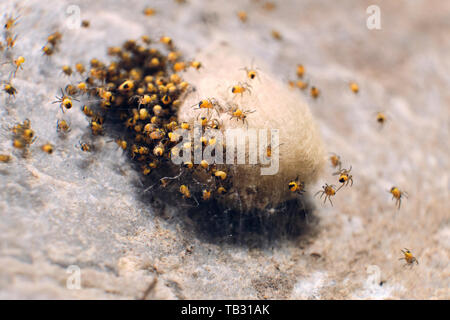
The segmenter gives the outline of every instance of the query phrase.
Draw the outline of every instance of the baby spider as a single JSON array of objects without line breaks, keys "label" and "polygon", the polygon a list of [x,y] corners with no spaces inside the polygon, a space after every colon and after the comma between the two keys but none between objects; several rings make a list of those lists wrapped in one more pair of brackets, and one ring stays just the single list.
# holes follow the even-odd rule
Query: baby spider
[{"label": "baby spider", "polygon": [[195,69],[198,70],[202,67],[202,63],[199,61],[194,61],[196,60],[190,62],[190,66]]},{"label": "baby spider", "polygon": [[17,90],[13,87],[11,83],[6,83],[3,88],[3,90],[11,96],[15,97],[15,95],[17,92]]},{"label": "baby spider", "polygon": [[212,98],[202,99],[198,104],[195,104],[191,107],[197,106],[197,107],[193,109],[204,109],[208,110],[208,116],[210,112],[210,110],[214,109],[217,113],[219,115],[222,110],[223,112],[223,108],[222,107],[216,99]]},{"label": "baby spider", "polygon": [[255,112],[255,110],[249,111],[245,111],[236,106],[237,107],[230,108],[227,112],[231,115],[230,120],[234,118],[238,120],[242,120],[242,122],[248,126],[247,115],[251,113]]},{"label": "baby spider", "polygon": [[115,140],[116,144],[123,150],[126,150],[127,148],[127,141],[120,138],[119,138]]},{"label": "baby spider", "polygon": [[61,110],[62,110],[64,114],[64,108],[69,109],[71,109],[73,105],[73,104],[72,100],[79,101],[78,99],[72,98],[65,94],[64,93],[63,89],[61,89],[61,97],[57,97],[56,95],[57,100],[51,103],[60,103]]},{"label": "baby spider", "polygon": [[305,183],[299,181],[299,177],[297,176],[298,177],[294,180],[289,182],[288,186],[290,191],[293,192],[300,194],[300,195],[304,193],[305,191]]},{"label": "baby spider", "polygon": [[376,120],[380,126],[381,128],[384,125],[387,119],[385,114],[382,112],[377,112],[376,115]]},{"label": "baby spider", "polygon": [[324,189],[319,191],[313,196],[316,196],[321,193],[320,198],[325,195],[324,202],[325,204],[327,197],[333,207],[333,204],[331,200],[331,196],[333,196],[336,194],[336,190],[334,185],[330,185],[326,184],[325,185],[321,187]]},{"label": "baby spider", "polygon": [[84,65],[81,63],[76,63],[75,66],[76,71],[81,75],[86,71]]},{"label": "baby spider", "polygon": [[6,38],[6,42],[7,48],[11,48],[11,50],[14,46],[17,40],[18,35],[13,36],[15,37],[7,36]]},{"label": "baby spider", "polygon": [[227,175],[225,171],[217,170],[218,171],[214,171],[214,176],[221,179],[221,180],[225,180],[227,177]]},{"label": "baby spider", "polygon": [[183,197],[187,198],[191,198],[191,194],[189,188],[185,185],[181,185],[179,190],[180,192],[183,196]]},{"label": "baby spider", "polygon": [[359,91],[359,87],[357,83],[353,82],[352,81],[349,85],[350,88],[353,93],[357,94]]},{"label": "baby spider", "polygon": [[278,148],[280,148],[278,147],[284,144],[282,143],[274,147],[271,147],[273,146],[269,144],[266,148],[265,158],[270,159],[272,156],[272,151]]},{"label": "baby spider", "polygon": [[200,123],[203,129],[216,129],[220,128],[220,124],[219,120],[215,119],[210,119],[204,116],[203,116],[201,117],[200,118]]},{"label": "baby spider", "polygon": [[172,38],[171,38],[167,36],[164,36],[160,37],[160,42],[166,45],[170,48],[173,47],[173,43]]},{"label": "baby spider", "polygon": [[144,8],[144,12],[143,10],[144,15],[149,16],[151,16],[155,14],[156,12],[157,11],[153,8],[148,7]]},{"label": "baby spider", "polygon": [[0,162],[5,163],[7,163],[11,161],[12,157],[10,155],[4,154],[0,154]]},{"label": "baby spider", "polygon": [[231,92],[236,95],[237,94],[241,94],[241,98],[242,97],[244,92],[248,91],[251,95],[251,89],[250,91],[251,86],[248,84],[244,82],[240,82],[236,85],[231,86]]},{"label": "baby spider", "polygon": [[207,201],[211,199],[211,194],[212,194],[210,190],[206,189],[203,189],[202,192],[202,200]]},{"label": "baby spider", "polygon": [[303,80],[298,80],[295,82],[295,86],[301,90],[305,90],[308,86],[308,82],[302,81]]},{"label": "baby spider", "polygon": [[56,31],[47,37],[47,42],[53,46],[55,46],[59,44],[62,38],[62,34],[60,32]]},{"label": "baby spider", "polygon": [[259,79],[259,75],[257,71],[260,68],[254,68],[253,64],[253,60],[250,68],[246,67],[241,68],[240,70],[244,70],[246,73],[247,77],[251,80],[253,80],[258,77],[258,80],[261,80]]},{"label": "baby spider", "polygon": [[47,45],[46,45],[42,47],[43,55],[50,56],[54,53],[54,49],[51,47]]},{"label": "baby spider", "polygon": [[394,199],[395,197],[396,201],[396,205],[398,208],[399,211],[401,204],[401,199],[404,195],[407,199],[408,198],[408,194],[404,191],[400,191],[400,189],[399,188],[394,186],[394,187],[391,188],[389,192],[391,193],[393,197],[391,198]]},{"label": "baby spider", "polygon": [[16,67],[13,73],[13,77],[15,77],[17,72],[19,69],[23,69],[22,65],[25,61],[25,58],[23,56],[19,56],[18,58],[13,60],[13,63]]},{"label": "baby spider", "polygon": [[80,141],[78,146],[79,146],[82,151],[87,152],[91,152],[93,149],[93,145],[87,143],[83,143]]},{"label": "baby spider", "polygon": [[338,171],[342,170],[341,169],[341,165],[342,165],[341,161],[340,156],[334,153],[331,153],[330,159],[329,157],[331,163],[334,168],[338,168]]},{"label": "baby spider", "polygon": [[71,130],[69,125],[67,121],[65,120],[57,120],[57,124],[56,129],[58,133],[67,133]]},{"label": "baby spider", "polygon": [[242,21],[241,22],[245,23],[246,22],[248,17],[246,12],[244,11],[241,11],[237,12],[237,14],[238,18]]},{"label": "baby spider", "polygon": [[42,144],[41,149],[42,151],[48,153],[48,154],[52,154],[54,149],[53,145],[49,143],[47,143],[43,145]]},{"label": "baby spider", "polygon": [[134,87],[134,81],[130,80],[127,80],[123,82],[118,88],[119,91],[123,92],[132,90]]},{"label": "baby spider", "polygon": [[71,67],[67,65],[65,65],[61,68],[62,70],[62,71],[65,75],[70,76],[72,75],[73,71]]},{"label": "baby spider", "polygon": [[138,109],[140,109],[141,105],[145,105],[144,106],[149,104],[153,101],[151,96],[150,96],[146,94],[142,96],[136,95],[131,97],[130,100],[137,100],[138,102]]},{"label": "baby spider", "polygon": [[282,36],[280,32],[276,30],[272,30],[271,33],[271,34],[274,39],[279,41],[282,40]]},{"label": "baby spider", "polygon": [[401,250],[402,254],[403,252],[404,257],[403,257],[398,260],[405,260],[406,262],[405,266],[408,265],[412,266],[414,262],[418,265],[419,264],[418,260],[414,257],[409,249],[405,248],[405,250]]},{"label": "baby spider", "polygon": [[8,30],[12,29],[17,23],[19,16],[17,17],[13,17],[11,13],[7,18],[6,22],[4,26],[5,29]]},{"label": "baby spider", "polygon": [[297,68],[296,73],[299,78],[302,78],[305,72],[305,68],[302,64],[298,64],[300,65],[297,65]]},{"label": "baby spider", "polygon": [[312,86],[310,90],[310,93],[313,98],[316,99],[318,98],[320,94],[320,90],[314,86]]},{"label": "baby spider", "polygon": [[350,166],[350,169],[342,169],[332,174],[335,175],[339,175],[339,177],[338,181],[343,184],[339,187],[339,189],[338,190],[344,186],[346,186],[351,182],[350,186],[354,185],[353,184],[353,182],[352,175],[349,174],[352,168],[352,166]]}]

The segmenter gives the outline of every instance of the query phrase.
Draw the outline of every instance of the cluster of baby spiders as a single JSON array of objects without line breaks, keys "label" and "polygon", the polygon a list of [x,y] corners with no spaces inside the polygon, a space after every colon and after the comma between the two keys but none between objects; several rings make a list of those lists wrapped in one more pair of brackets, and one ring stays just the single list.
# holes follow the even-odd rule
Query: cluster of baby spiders
[{"label": "cluster of baby spiders", "polygon": [[[248,129],[248,122],[247,118],[249,114],[253,113],[257,110],[247,110],[239,106],[235,103],[229,103],[228,106],[227,112],[230,116],[230,120],[235,119],[242,122]],[[239,95],[241,98],[245,93],[252,94],[252,87],[249,83],[240,81],[236,84],[229,87],[228,89],[233,96],[233,100]],[[261,81],[259,74],[259,68],[253,66],[253,60],[250,67],[245,67],[241,68],[245,73],[247,81],[252,81],[256,80]]]},{"label": "cluster of baby spiders", "polygon": [[[324,204],[328,199],[331,205],[334,205],[331,199],[339,190],[344,187],[353,185],[353,178],[351,174],[352,166],[348,169],[342,168],[342,164],[340,156],[334,153],[330,155],[329,159],[333,168],[338,170],[332,174],[338,177],[338,182],[342,184],[338,187],[333,184],[329,185],[327,182],[314,196],[320,195],[320,198],[324,198]],[[306,90],[309,85],[308,80],[304,80],[305,68],[303,65],[298,65],[296,72],[298,78],[295,82],[291,80],[288,82],[291,89],[296,87],[302,90]],[[408,193],[393,185],[388,191],[392,196],[392,200],[395,200],[395,205],[399,211],[400,210],[401,204],[403,198],[408,198]],[[290,182],[288,186],[291,191],[302,195],[305,191],[305,186],[304,182],[301,182],[297,179]],[[418,260],[413,256],[410,250],[406,249],[402,250],[403,256],[400,260],[405,260],[407,265],[418,264]],[[380,130],[388,120],[386,113],[383,111],[378,111],[374,114]],[[351,92],[356,95],[358,94],[360,90],[359,85],[352,80],[348,85]],[[310,92],[311,97],[317,98],[321,92],[315,87],[311,85]]]},{"label": "cluster of baby spiders", "polygon": [[322,187],[322,189],[317,192],[314,196],[316,196],[320,194],[320,198],[324,197],[324,204],[328,198],[328,200],[333,207],[333,203],[331,197],[335,196],[340,189],[347,186],[353,187],[353,177],[351,173],[352,167],[351,165],[348,169],[342,168],[342,164],[341,160],[339,156],[333,153],[330,157],[330,161],[333,168],[338,170],[331,175],[338,176],[338,181],[341,185],[338,187],[335,186],[337,185],[325,183]]},{"label": "cluster of baby spiders", "polygon": [[[18,35],[14,32],[20,17],[12,14],[8,14],[3,27],[3,33],[5,42],[5,46],[0,40],[0,52],[4,51],[3,58],[7,61],[1,62],[1,65],[10,64],[13,68],[7,80],[2,80],[2,88],[9,96],[14,98],[18,91],[12,84],[12,80],[16,77],[18,71],[23,69],[23,65],[25,62],[25,58],[21,55],[15,55],[14,53]],[[12,145],[14,148],[22,151],[22,156],[24,157],[28,155],[30,146],[35,142],[37,138],[34,131],[31,127],[31,121],[28,118],[21,123],[17,123],[11,128],[12,134]],[[53,145],[50,143],[46,143],[41,146],[41,150],[49,154],[53,153]],[[0,157],[1,162],[8,162],[13,158],[9,155],[4,154]],[[6,101],[8,105],[10,100]]]},{"label": "cluster of baby spiders", "polygon": [[[180,106],[182,96],[188,93],[190,85],[182,79],[181,73],[190,67],[197,70],[203,67],[200,61],[183,61],[171,38],[166,36],[159,37],[159,42],[165,46],[167,54],[150,46],[152,41],[146,35],[137,40],[126,40],[121,47],[109,47],[108,54],[113,60],[107,64],[95,58],[90,60],[90,68],[85,68],[80,62],[73,68],[65,65],[61,71],[72,80],[75,73],[84,77],[80,82],[68,84],[54,102],[59,105],[63,113],[73,108],[75,101],[82,102],[81,110],[89,120],[89,128],[94,138],[108,133],[114,135],[117,146],[128,155],[146,180],[157,181],[145,190],[162,189],[175,191],[188,201],[198,205],[199,201],[207,201],[226,194],[232,186],[226,166],[219,165],[203,160],[197,165],[188,160],[176,166],[171,159],[175,156],[200,148],[204,149],[219,142],[213,137],[202,136],[201,146],[185,143],[180,147],[181,137],[177,129],[193,130],[192,122],[177,122],[177,113]],[[193,108],[207,111],[207,115],[201,115],[197,117],[203,131],[220,128],[221,122],[211,116],[214,112],[219,114],[225,111],[214,98],[200,100]],[[70,128],[67,120],[58,120],[57,131],[62,134],[69,132]],[[95,145],[80,141],[79,146],[82,151],[90,152],[95,150]]]},{"label": "cluster of baby spiders", "polygon": [[297,88],[303,91],[304,91],[309,88],[309,93],[312,98],[315,99],[319,98],[321,92],[320,91],[316,86],[312,85],[309,84],[310,81],[305,77],[306,69],[303,64],[298,64],[296,70],[296,72],[297,80],[289,80],[288,83],[290,88]]},{"label": "cluster of baby spiders", "polygon": [[[249,83],[240,81],[236,84],[232,85],[227,89],[232,95],[232,101],[226,103],[228,107],[224,107],[214,98],[208,98],[201,100],[197,103],[191,107],[195,110],[207,110],[207,115],[209,118],[214,110],[219,118],[222,113],[225,113],[230,116],[230,120],[234,119],[240,121],[248,127],[248,122],[247,118],[249,114],[255,112],[255,110],[248,110],[239,106],[235,101],[236,97],[243,97],[244,94],[251,94],[252,90],[252,87]],[[246,77],[250,82],[255,79],[259,79],[258,68],[253,68],[253,62],[251,68],[245,67],[240,69],[245,71]],[[208,121],[217,121],[219,120],[210,118]]]},{"label": "cluster of baby spiders", "polygon": [[[352,166],[348,169],[343,169],[341,159],[339,155],[332,153],[329,158],[331,164],[333,168],[338,170],[332,174],[334,175],[338,175],[338,181],[342,184],[338,189],[333,185],[329,186],[327,185],[323,187],[324,189],[321,193],[326,195],[330,200],[330,197],[336,195],[334,194],[342,188],[342,187],[350,185],[350,188],[353,184],[353,177],[350,173],[352,169]],[[392,194],[392,199],[396,201],[396,207],[400,210],[401,202],[403,197],[409,198],[407,192],[401,190],[397,187],[393,186],[388,192]]]},{"label": "cluster of baby spiders", "polygon": [[[227,166],[221,165],[210,164],[206,161],[202,160],[199,165],[188,163],[180,169],[180,173],[173,177],[166,177],[162,179],[164,187],[173,180],[180,180],[187,170],[194,172],[199,170],[204,171],[212,175],[214,179],[200,181],[192,177],[191,181],[194,181],[194,185],[201,185],[202,189],[199,197],[194,196],[195,192],[191,192],[195,188],[186,184],[181,185],[179,191],[185,198],[192,198],[197,202],[198,197],[203,201],[209,201],[214,195],[219,196],[226,194],[232,185],[231,180],[228,176],[230,173]],[[226,108],[216,98],[204,98],[190,107],[194,110],[199,110],[196,120],[201,124],[202,134],[201,141],[204,148],[223,142],[218,141],[214,138],[207,138],[209,129],[221,129],[222,123],[219,119],[223,113],[230,116],[230,120],[234,119],[240,121],[248,127],[247,116],[255,111],[246,110],[240,107],[234,102],[228,102]],[[251,85],[246,82],[240,82],[231,86],[227,89],[233,96],[233,100],[238,96],[242,96],[245,94],[251,94]],[[258,78],[257,70],[253,68],[243,68],[249,81]],[[197,69],[201,66],[200,62],[191,61],[190,65]],[[224,157],[226,153],[226,147],[223,143],[221,147]],[[191,129],[191,125],[187,125],[182,129]],[[214,114],[218,116],[214,119]],[[171,137],[176,136],[172,133]]]},{"label": "cluster of baby spiders", "polygon": [[[305,77],[306,69],[303,64],[298,64],[296,69],[296,73],[297,79],[295,80],[288,80],[289,87],[293,89],[297,88],[303,91],[309,88],[309,93],[312,98],[316,99],[320,96],[321,92],[317,87],[309,84],[311,82]],[[386,122],[388,118],[384,111],[377,111],[375,114],[375,120],[378,124],[381,129]],[[360,89],[358,83],[354,81],[350,81],[348,84],[350,91],[356,95],[359,93]]]},{"label": "cluster of baby spiders", "polygon": [[14,56],[13,52],[17,39],[17,34],[13,33],[18,23],[19,17],[11,14],[6,17],[5,23],[3,27],[4,32],[3,33],[5,44],[0,40],[0,52],[4,51],[3,57],[6,61],[0,62],[1,65],[11,65],[13,68],[7,80],[2,80],[2,88],[9,96],[14,97],[18,90],[12,85],[12,79],[16,77],[16,74],[18,70],[23,68],[23,64],[25,63],[25,58],[22,56]]},{"label": "cluster of baby spiders", "polygon": [[[342,184],[338,189],[333,185],[327,185],[323,186],[323,190],[319,191],[321,197],[325,194],[325,202],[328,197],[332,205],[331,196],[333,196],[343,187],[348,185],[353,186],[353,179],[350,173],[352,168],[350,165],[350,169],[341,169],[342,164],[340,156],[334,153],[332,153],[329,159],[332,167],[338,170],[337,172],[333,173],[333,175],[339,175],[338,181]],[[399,188],[394,186],[388,192],[392,194],[392,199],[395,199],[397,208],[400,209],[402,196],[408,198],[408,194],[404,191],[401,191]],[[418,264],[418,260],[413,256],[410,250],[405,248],[405,250],[401,250],[404,256],[398,260],[405,260],[407,265],[411,266],[415,263]]]}]

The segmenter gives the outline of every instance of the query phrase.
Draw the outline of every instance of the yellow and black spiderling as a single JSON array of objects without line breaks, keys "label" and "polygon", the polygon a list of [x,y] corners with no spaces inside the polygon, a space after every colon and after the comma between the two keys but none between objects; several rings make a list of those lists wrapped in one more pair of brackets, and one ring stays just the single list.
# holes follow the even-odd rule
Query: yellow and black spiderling
[{"label": "yellow and black spiderling", "polygon": [[[52,103],[59,103],[62,111],[65,112],[65,108],[67,110],[72,108],[73,104],[73,100],[78,101],[78,100],[70,96],[61,89],[61,95],[60,97],[56,97],[57,100]],[[67,85],[66,88],[67,90]]]},{"label": "yellow and black spiderling", "polygon": [[52,154],[54,150],[54,146],[52,144],[48,143],[47,143],[43,145],[42,144],[41,149],[42,151],[49,154]]},{"label": "yellow and black spiderling", "polygon": [[350,185],[351,187],[353,184],[353,177],[350,173],[352,169],[351,165],[349,169],[341,169],[334,173],[332,174],[334,175],[338,175],[338,181],[342,184],[340,188],[339,189],[342,187]]},{"label": "yellow and black spiderling", "polygon": [[402,190],[395,186],[393,186],[389,191],[392,195],[392,200],[394,200],[394,198],[396,202],[395,204],[398,210],[400,210],[401,204],[401,199],[404,197],[408,198],[408,193]]},{"label": "yellow and black spiderling", "polygon": [[11,83],[7,83],[3,86],[3,90],[11,96],[15,97],[16,92],[17,94],[17,89],[14,87],[13,87]]},{"label": "yellow and black spiderling", "polygon": [[328,200],[333,207],[333,204],[330,197],[335,196],[335,195],[337,191],[335,186],[333,185],[328,185],[326,182],[326,184],[322,186],[322,190],[320,190],[314,195],[316,196],[320,194],[320,198],[322,198],[324,195],[324,204],[328,198]]},{"label": "yellow and black spiderling", "polygon": [[64,119],[62,120],[57,120],[57,122],[56,129],[58,133],[65,134],[71,131],[69,123],[65,120]]},{"label": "yellow and black spiderling", "polygon": [[416,257],[414,257],[410,250],[406,248],[403,250],[401,250],[403,257],[399,258],[399,260],[405,260],[406,264],[404,265],[407,265],[412,266],[415,262],[418,266],[419,263]]},{"label": "yellow and black spiderling", "polygon": [[298,176],[296,179],[289,182],[288,185],[289,190],[294,193],[303,194],[305,191],[305,183],[301,181],[300,182]]}]

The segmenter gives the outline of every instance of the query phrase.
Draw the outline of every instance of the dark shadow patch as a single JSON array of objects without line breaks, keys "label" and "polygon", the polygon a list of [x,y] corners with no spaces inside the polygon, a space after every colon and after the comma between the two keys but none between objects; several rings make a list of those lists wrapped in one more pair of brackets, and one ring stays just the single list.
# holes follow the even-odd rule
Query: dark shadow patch
[{"label": "dark shadow patch", "polygon": [[[181,200],[179,195],[167,190],[155,190],[150,193],[142,193],[140,200],[149,204],[154,209],[155,215],[170,223],[181,223],[188,236],[192,235],[201,241],[219,245],[245,246],[251,248],[264,248],[277,247],[286,242],[296,243],[305,237],[309,237],[315,234],[319,219],[313,215],[314,207],[312,203],[306,195],[294,200],[287,201],[274,208],[263,210],[254,210],[246,213],[227,208],[215,199],[208,202],[202,202],[197,205],[190,200]],[[175,207],[175,210],[169,210],[169,206]]]}]

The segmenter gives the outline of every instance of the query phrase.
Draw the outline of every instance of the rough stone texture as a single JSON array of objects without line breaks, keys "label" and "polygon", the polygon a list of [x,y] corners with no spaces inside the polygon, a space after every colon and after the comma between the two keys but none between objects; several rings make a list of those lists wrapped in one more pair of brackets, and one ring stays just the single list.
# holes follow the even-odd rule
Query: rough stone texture
[{"label": "rough stone texture", "polygon": [[[164,1],[155,1],[156,15],[148,18],[141,13],[147,2],[126,1],[1,1],[0,12],[10,13],[16,3],[21,18],[16,30],[19,35],[13,56],[24,55],[27,61],[13,83],[19,92],[14,100],[2,92],[0,98],[0,153],[12,152],[9,126],[28,117],[38,136],[29,159],[22,159],[16,152],[11,164],[0,163],[0,298],[140,298],[156,277],[157,282],[146,298],[223,298],[316,299],[335,298],[449,298],[449,252],[450,246],[448,160],[450,37],[450,3],[436,0],[408,1],[281,1],[271,13],[261,8],[263,1],[189,1],[185,5]],[[262,233],[263,245],[212,237],[194,221],[184,218],[184,207],[155,210],[139,183],[139,177],[109,137],[97,142],[99,150],[91,155],[83,154],[76,146],[79,140],[88,139],[87,122],[76,106],[65,115],[73,129],[65,141],[58,138],[55,131],[56,120],[62,116],[59,107],[51,102],[68,80],[59,69],[64,64],[87,63],[91,57],[106,59],[106,47],[146,33],[156,38],[164,33],[170,35],[187,57],[192,58],[212,41],[226,41],[265,62],[283,80],[294,79],[296,63],[305,64],[310,82],[322,90],[321,98],[310,102],[328,150],[340,154],[346,167],[353,165],[354,187],[339,191],[332,208],[315,198],[317,219],[303,237],[293,240]],[[65,12],[70,4],[79,4],[83,18],[91,21],[90,29],[67,29]],[[40,50],[49,34],[57,29],[64,33],[61,49],[50,59],[43,57]],[[372,4],[380,5],[382,29],[370,31],[366,28],[366,8]],[[82,290],[66,289],[68,265],[78,265],[81,269]],[[397,212],[387,190],[394,184],[404,189],[411,195]],[[421,264],[407,269],[398,259],[404,247],[411,249]],[[374,121],[374,111],[385,110],[390,120],[381,131]],[[57,146],[52,156],[40,152],[39,146],[48,140]],[[309,188],[312,194],[325,182],[335,182],[330,168],[323,180]],[[361,91],[356,96],[347,88],[350,80],[358,81]],[[245,25],[235,15],[240,9],[248,11],[249,19]],[[0,78],[5,81],[11,69],[7,64],[0,67]],[[373,270],[380,270],[382,286],[372,280]],[[272,28],[281,32],[282,40],[274,40],[270,34]]]}]

